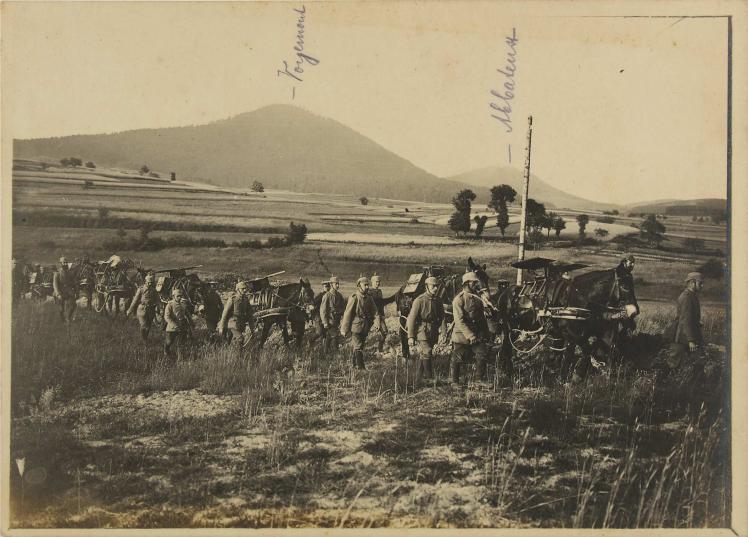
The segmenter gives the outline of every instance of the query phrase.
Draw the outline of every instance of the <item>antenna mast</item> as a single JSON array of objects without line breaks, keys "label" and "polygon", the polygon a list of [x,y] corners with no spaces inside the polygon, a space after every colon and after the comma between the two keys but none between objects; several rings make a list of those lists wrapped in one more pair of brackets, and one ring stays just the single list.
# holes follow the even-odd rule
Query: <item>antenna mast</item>
[{"label": "antenna mast", "polygon": [[[525,249],[527,201],[529,190],[531,151],[532,129],[532,116],[528,116],[528,127],[524,174],[524,180],[520,221],[520,225],[518,251],[518,261],[524,260]],[[522,285],[522,269],[517,269],[517,285]]]}]

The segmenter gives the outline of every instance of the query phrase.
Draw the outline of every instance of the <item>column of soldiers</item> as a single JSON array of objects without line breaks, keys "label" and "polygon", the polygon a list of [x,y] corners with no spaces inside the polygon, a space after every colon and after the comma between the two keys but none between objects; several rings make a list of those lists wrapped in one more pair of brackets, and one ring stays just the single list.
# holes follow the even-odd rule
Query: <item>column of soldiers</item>
[{"label": "column of soldiers", "polygon": [[[373,328],[378,338],[377,347],[382,352],[387,333],[380,276],[374,274],[370,282],[365,276],[358,279],[355,292],[346,300],[340,292],[340,280],[335,275],[323,283],[323,291],[314,298],[320,315],[316,331],[323,343],[324,353],[331,354],[338,350],[344,337],[351,337],[351,363],[354,368],[365,369],[364,345]],[[475,273],[467,272],[462,277],[463,288],[452,300],[454,323],[451,335],[450,382],[459,383],[462,365],[472,359],[475,363],[474,376],[475,381],[485,381],[490,336],[484,303],[480,296],[481,284]],[[408,346],[419,359],[418,377],[433,379],[433,350],[439,338],[439,330],[445,318],[444,306],[437,292],[439,282],[435,277],[425,279],[426,291],[413,301],[406,323]],[[677,314],[665,360],[669,369],[675,369],[687,355],[703,352],[704,342],[701,326],[699,295],[704,283],[704,274],[693,272],[686,277],[686,287],[677,300]],[[247,328],[254,330],[253,314],[246,283],[238,282],[230,298],[226,302],[220,320],[212,320],[220,338],[229,341],[240,349],[245,345]],[[174,359],[174,349],[183,340],[191,339],[193,326],[182,290],[175,288],[164,312],[166,327],[164,355]],[[147,274],[142,287],[138,289],[126,314],[136,313],[142,340],[147,341],[159,301],[153,274]],[[60,318],[66,323],[74,317],[79,282],[71,275],[66,257],[61,257],[53,279],[54,298],[58,301]],[[616,268],[623,303],[633,311],[624,319],[624,328],[631,332],[635,329],[634,318],[640,311],[634,291],[633,271],[635,264],[634,256],[625,256]],[[511,362],[502,365],[505,376],[511,376]],[[565,285],[571,279],[566,275],[559,281]]]}]

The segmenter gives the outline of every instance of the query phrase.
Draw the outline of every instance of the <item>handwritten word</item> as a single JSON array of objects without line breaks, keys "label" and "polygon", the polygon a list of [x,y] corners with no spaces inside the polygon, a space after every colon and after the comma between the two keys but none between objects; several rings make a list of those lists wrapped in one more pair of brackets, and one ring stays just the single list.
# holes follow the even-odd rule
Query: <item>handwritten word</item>
[{"label": "handwritten word", "polygon": [[516,28],[512,28],[512,35],[505,38],[505,42],[509,48],[507,54],[507,61],[506,66],[502,69],[496,71],[504,76],[503,90],[491,90],[491,95],[504,102],[502,103],[491,102],[490,105],[492,112],[497,112],[500,114],[492,113],[491,116],[501,122],[506,127],[506,133],[512,133],[512,122],[511,117],[512,111],[511,102],[515,96],[515,81],[516,63],[518,38],[516,32]]},{"label": "handwritten word", "polygon": [[304,64],[315,66],[319,64],[319,60],[313,56],[304,52],[305,48],[305,37],[304,39],[306,10],[303,4],[300,9],[293,7],[293,11],[298,14],[297,27],[296,43],[293,49],[297,58],[291,62],[296,65],[289,69],[289,62],[283,61],[283,69],[277,71],[277,76],[285,75],[299,82],[303,82]]}]

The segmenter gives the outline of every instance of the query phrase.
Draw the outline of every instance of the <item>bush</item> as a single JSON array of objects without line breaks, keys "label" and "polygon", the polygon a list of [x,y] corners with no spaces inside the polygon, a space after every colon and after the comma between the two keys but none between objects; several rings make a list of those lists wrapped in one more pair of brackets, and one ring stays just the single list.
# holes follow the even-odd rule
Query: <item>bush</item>
[{"label": "bush", "polygon": [[[307,234],[307,228],[305,224],[300,224],[296,225],[294,222],[290,222],[289,229],[286,234],[285,242],[289,244],[300,244],[304,242],[306,238]],[[270,242],[270,239],[267,241]]]},{"label": "bush", "polygon": [[156,172],[150,172],[148,175],[153,178],[160,178],[160,174]]},{"label": "bush", "polygon": [[262,241],[254,239],[256,240],[248,240],[239,242],[234,244],[234,246],[242,248],[255,249],[259,249],[263,247]]},{"label": "bush", "polygon": [[254,192],[264,192],[264,184],[258,181],[254,181],[252,184],[251,189]]},{"label": "bush", "polygon": [[606,229],[602,228],[596,228],[594,231],[596,236],[600,237],[604,237],[608,235],[609,233],[610,232]]},{"label": "bush", "polygon": [[286,238],[278,237],[269,237],[266,243],[266,246],[270,248],[287,246],[286,245],[288,244]]},{"label": "bush", "polygon": [[418,224],[420,223],[417,217],[412,217],[409,222],[411,224]]},{"label": "bush", "polygon": [[85,165],[87,168],[91,168],[92,169],[96,168],[96,164],[91,161],[87,161]]},{"label": "bush", "polygon": [[110,210],[109,208],[103,206],[99,206],[97,210],[99,218],[101,219],[105,219],[108,217]]},{"label": "bush", "polygon": [[602,217],[597,217],[596,216],[595,221],[602,223],[613,223],[617,220],[611,216],[600,216]]},{"label": "bush", "polygon": [[150,172],[150,168],[146,165],[144,164],[139,170],[141,175],[144,175],[149,173]]},{"label": "bush", "polygon": [[366,196],[363,196],[359,198],[360,203],[365,206],[368,205],[369,200],[368,199]]},{"label": "bush", "polygon": [[83,189],[90,189],[94,187],[94,185],[93,181],[87,180],[85,180],[83,185]]},{"label": "bush", "polygon": [[725,269],[725,264],[721,260],[712,258],[706,261],[705,263],[698,267],[698,271],[702,273],[705,277],[715,279],[721,279],[724,277]]}]

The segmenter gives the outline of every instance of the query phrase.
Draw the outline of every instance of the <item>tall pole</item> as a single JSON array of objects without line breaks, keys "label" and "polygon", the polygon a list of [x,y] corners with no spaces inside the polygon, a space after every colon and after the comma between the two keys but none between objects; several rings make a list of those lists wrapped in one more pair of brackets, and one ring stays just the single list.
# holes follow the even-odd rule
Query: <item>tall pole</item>
[{"label": "tall pole", "polygon": [[[531,152],[532,126],[532,116],[528,116],[528,127],[524,174],[524,180],[520,221],[520,229],[518,251],[518,261],[524,260],[525,247],[527,202],[529,191]],[[522,285],[522,269],[518,269],[517,274],[517,285]]]}]

